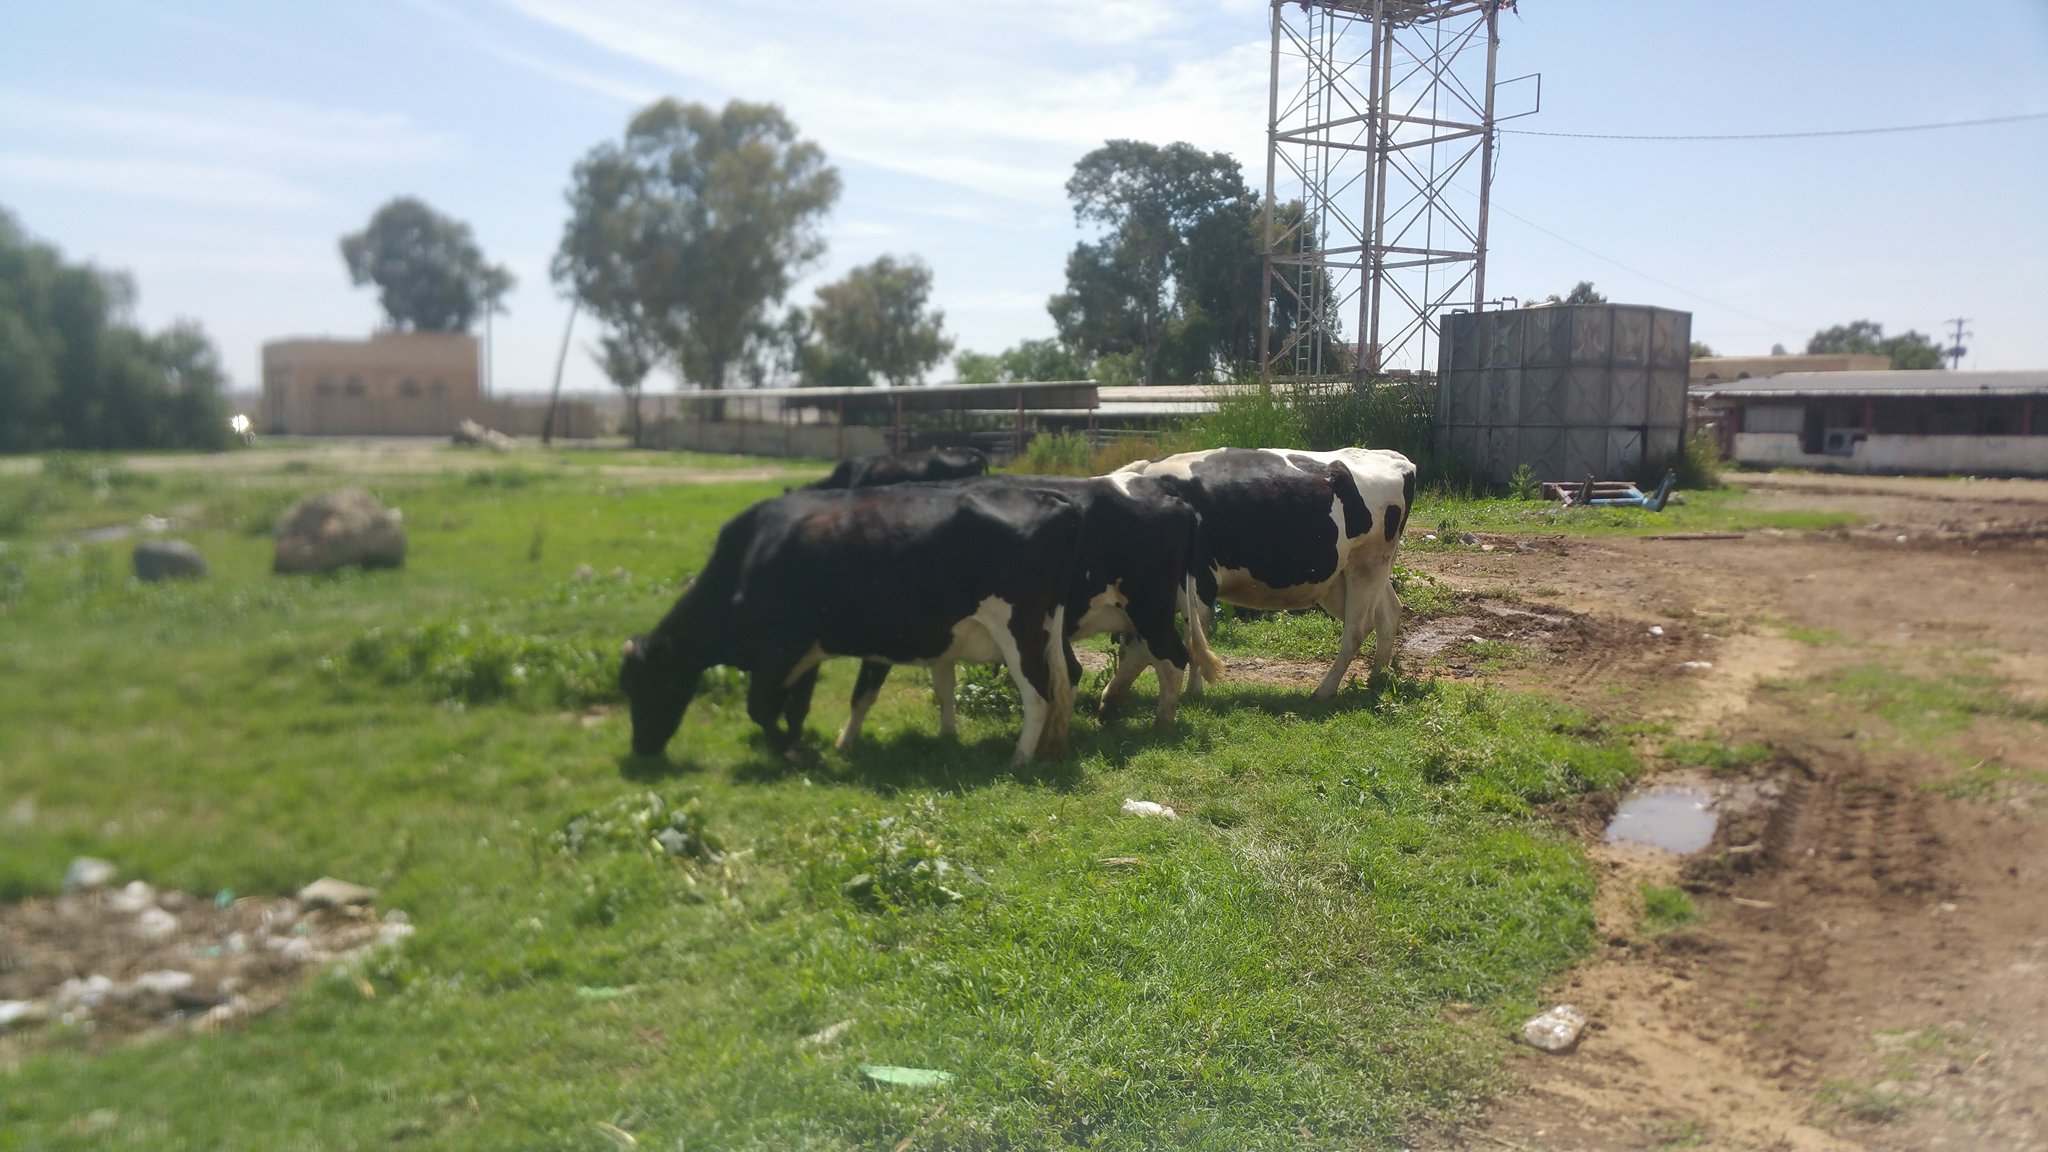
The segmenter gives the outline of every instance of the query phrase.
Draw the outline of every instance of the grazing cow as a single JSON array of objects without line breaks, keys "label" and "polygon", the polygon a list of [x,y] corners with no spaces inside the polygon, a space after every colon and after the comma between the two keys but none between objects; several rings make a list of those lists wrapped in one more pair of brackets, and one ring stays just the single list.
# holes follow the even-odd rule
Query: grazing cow
[{"label": "grazing cow", "polygon": [[627,641],[620,681],[630,702],[635,753],[658,754],[675,733],[705,668],[723,664],[749,672],[748,711],[776,747],[789,750],[801,733],[821,661],[837,655],[896,665],[1002,661],[1008,668],[1022,700],[1023,724],[1014,762],[1027,761],[1042,740],[1054,755],[1064,756],[1073,689],[1065,643],[1065,595],[1085,524],[1076,503],[1049,491],[994,485],[984,488],[914,485],[838,492],[797,491],[750,507],[722,528],[709,562],[654,631]]},{"label": "grazing cow", "polygon": [[[1193,508],[1150,479],[1117,476],[1091,479],[1043,477],[989,477],[946,486],[962,492],[1008,488],[1054,492],[1083,509],[1086,531],[1065,592],[1065,624],[1067,641],[1113,632],[1131,638],[1126,648],[1139,671],[1150,665],[1161,682],[1156,724],[1171,726],[1180,694],[1180,673],[1192,664],[1216,680],[1223,667],[1207,646],[1194,570],[1200,554],[1200,520]],[[856,682],[849,720],[838,741],[842,749],[851,746],[890,671],[888,663],[864,662]],[[936,661],[930,666],[943,735],[955,733],[955,671],[950,663]],[[1100,706],[1104,715],[1112,711],[1131,686],[1127,680],[1104,691]],[[1189,623],[1186,645],[1176,628],[1176,615],[1185,609]],[[1078,680],[1081,668],[1069,658],[1069,674]]]},{"label": "grazing cow", "polygon": [[943,448],[919,453],[885,454],[849,458],[841,461],[828,476],[805,487],[811,489],[840,489],[882,486],[913,482],[932,482],[966,478],[985,474],[989,468],[986,456],[975,448]]},{"label": "grazing cow", "polygon": [[[1223,448],[1128,464],[1116,474],[1154,478],[1194,507],[1201,516],[1207,563],[1197,575],[1204,603],[1220,600],[1262,610],[1296,609],[1318,604],[1344,625],[1338,657],[1314,693],[1324,699],[1337,692],[1368,631],[1375,633],[1372,670],[1384,671],[1394,655],[1401,609],[1391,584],[1392,561],[1414,497],[1417,470],[1405,456],[1391,451],[1348,448],[1330,452]],[[1140,667],[1119,667],[1116,681],[1137,676]],[[1188,693],[1199,692],[1199,672],[1190,678]]]}]

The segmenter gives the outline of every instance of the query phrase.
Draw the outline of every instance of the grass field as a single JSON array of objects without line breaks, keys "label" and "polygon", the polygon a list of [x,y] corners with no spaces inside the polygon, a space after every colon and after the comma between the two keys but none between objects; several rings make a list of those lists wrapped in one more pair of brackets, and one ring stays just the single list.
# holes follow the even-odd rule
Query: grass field
[{"label": "grass field", "polygon": [[[1458,1117],[1485,1095],[1508,1036],[1546,979],[1591,945],[1593,879],[1576,844],[1541,816],[1544,804],[1623,782],[1637,767],[1623,740],[1588,737],[1585,717],[1544,699],[1412,678],[1316,703],[1297,691],[1224,682],[1156,733],[1141,699],[1118,724],[1077,717],[1073,760],[1011,771],[1012,719],[964,716],[960,742],[941,741],[921,673],[898,673],[851,754],[830,749],[853,677],[844,661],[828,666],[801,766],[768,754],[726,680],[692,710],[663,770],[630,761],[611,682],[619,640],[658,620],[727,517],[782,483],[618,484],[582,467],[543,462],[376,479],[370,487],[405,514],[412,550],[404,570],[308,579],[270,576],[268,524],[291,498],[338,482],[319,468],[139,474],[78,460],[0,479],[0,813],[7,812],[0,898],[50,894],[74,854],[100,855],[165,888],[282,894],[323,873],[373,885],[419,927],[414,939],[349,980],[317,975],[287,1008],[232,1031],[112,1045],[57,1027],[0,1039],[0,1148],[614,1147],[606,1124],[657,1148],[892,1148],[915,1128],[917,1148],[1354,1148]],[[128,578],[128,542],[80,543],[80,531],[168,515],[215,569],[202,583],[142,587]],[[704,853],[671,858],[630,832],[653,798],[689,812]],[[1221,638],[1245,652],[1276,640],[1313,655],[1335,634],[1325,621],[1293,617]],[[861,1062],[940,1069],[956,1078],[942,1089],[867,1086]],[[1171,803],[1176,823],[1123,815],[1126,796]],[[1468,500],[1454,512],[1493,528],[1498,509]],[[826,1045],[799,1040],[846,1019],[855,1023]]]}]

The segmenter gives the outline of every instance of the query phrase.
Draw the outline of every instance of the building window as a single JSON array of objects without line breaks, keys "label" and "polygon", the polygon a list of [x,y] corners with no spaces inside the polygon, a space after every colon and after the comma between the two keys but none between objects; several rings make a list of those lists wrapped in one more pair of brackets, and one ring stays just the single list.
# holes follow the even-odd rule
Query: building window
[{"label": "building window", "polygon": [[351,376],[346,380],[343,390],[346,395],[352,397],[361,397],[365,395],[365,387],[362,378],[358,376]]},{"label": "building window", "polygon": [[315,383],[315,395],[330,396],[336,393],[336,384],[331,378],[321,377]]},{"label": "building window", "polygon": [[436,379],[430,382],[428,387],[430,395],[437,398],[445,397],[448,393],[448,387],[444,381]]},{"label": "building window", "polygon": [[421,391],[419,383],[411,378],[406,378],[399,384],[399,392],[402,397],[408,399],[416,399],[420,397]]}]

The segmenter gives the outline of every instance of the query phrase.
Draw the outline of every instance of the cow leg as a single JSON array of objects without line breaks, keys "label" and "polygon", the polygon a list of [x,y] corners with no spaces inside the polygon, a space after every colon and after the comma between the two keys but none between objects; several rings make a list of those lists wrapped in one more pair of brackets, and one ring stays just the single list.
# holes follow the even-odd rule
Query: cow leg
[{"label": "cow leg", "polygon": [[778,752],[787,750],[791,744],[780,725],[787,689],[784,683],[786,671],[779,668],[773,674],[758,668],[751,673],[748,697],[748,711],[751,718],[761,727],[771,747]]},{"label": "cow leg", "polygon": [[1325,611],[1342,623],[1339,651],[1334,663],[1315,691],[1314,696],[1319,699],[1327,699],[1335,695],[1362,645],[1367,624],[1366,616],[1376,602],[1376,598],[1359,585],[1357,577],[1347,573],[1320,602]]},{"label": "cow leg", "polygon": [[[1198,600],[1196,610],[1201,613],[1201,625],[1206,635],[1214,636],[1214,626],[1215,605],[1213,600]],[[1186,684],[1185,694],[1186,698],[1197,698],[1201,695],[1204,682],[1199,667],[1190,666]]]},{"label": "cow leg", "polygon": [[782,713],[792,743],[800,743],[804,727],[820,672],[815,665],[787,687]]},{"label": "cow leg", "polygon": [[1068,677],[1063,648],[1064,606],[1059,606],[1039,625],[1013,619],[990,629],[1019,692],[1023,716],[1022,729],[1012,763],[1017,766],[1029,761],[1042,740],[1050,754],[1064,759],[1067,749],[1067,728],[1072,708],[1073,686]]},{"label": "cow leg", "polygon": [[1397,651],[1401,622],[1401,604],[1390,577],[1380,580],[1374,622],[1375,637],[1372,658],[1372,669],[1375,674],[1386,673]]},{"label": "cow leg", "polygon": [[858,737],[866,715],[878,697],[879,692],[891,669],[890,665],[881,662],[862,660],[852,697],[848,720],[837,737],[835,747],[842,751],[850,748]]},{"label": "cow leg", "polygon": [[1153,663],[1151,652],[1143,640],[1135,636],[1126,636],[1121,646],[1119,663],[1099,702],[1099,715],[1106,719],[1122,704],[1133,684],[1144,669]]},{"label": "cow leg", "polygon": [[939,730],[942,737],[951,738],[956,737],[956,665],[951,662],[942,662],[931,667],[930,676],[939,711]]},{"label": "cow leg", "polygon": [[[1159,683],[1159,698],[1154,726],[1167,729],[1172,726],[1181,694],[1182,678],[1181,670],[1168,660],[1160,660],[1153,664]],[[1189,672],[1191,676],[1195,673],[1191,665]]]}]

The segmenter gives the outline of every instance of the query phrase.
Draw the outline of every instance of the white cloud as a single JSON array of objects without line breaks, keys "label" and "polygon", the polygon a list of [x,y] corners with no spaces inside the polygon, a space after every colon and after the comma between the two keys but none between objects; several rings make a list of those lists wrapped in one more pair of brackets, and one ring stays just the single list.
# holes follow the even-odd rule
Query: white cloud
[{"label": "white cloud", "polygon": [[74,192],[108,194],[124,198],[248,209],[289,210],[312,206],[322,202],[318,192],[260,169],[227,164],[58,155],[30,152],[0,152],[0,183]]},{"label": "white cloud", "polygon": [[716,97],[774,100],[834,155],[1020,202],[1058,203],[1074,158],[1108,138],[1179,139],[1235,153],[1249,170],[1262,167],[1266,44],[1255,22],[1236,34],[1236,44],[1217,50],[1213,26],[1196,36],[1190,22],[1216,14],[1158,0],[1006,0],[977,4],[929,0],[882,0],[863,6],[831,6],[796,14],[785,7],[772,18],[760,6],[620,0],[504,0],[530,19],[623,58],[656,68]]},{"label": "white cloud", "polygon": [[406,116],[325,108],[291,101],[197,92],[135,89],[88,98],[57,97],[17,90],[0,90],[0,123],[16,135],[33,134],[99,148],[242,163],[284,162],[320,166],[411,164],[444,156],[455,144],[449,136],[416,128]]}]

